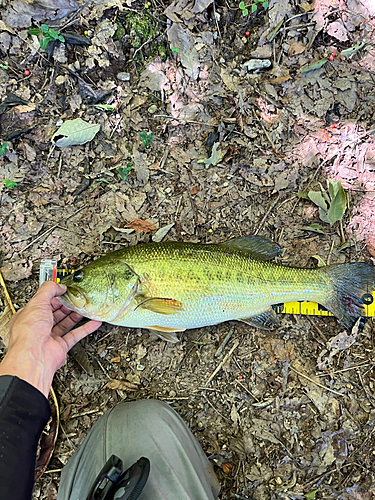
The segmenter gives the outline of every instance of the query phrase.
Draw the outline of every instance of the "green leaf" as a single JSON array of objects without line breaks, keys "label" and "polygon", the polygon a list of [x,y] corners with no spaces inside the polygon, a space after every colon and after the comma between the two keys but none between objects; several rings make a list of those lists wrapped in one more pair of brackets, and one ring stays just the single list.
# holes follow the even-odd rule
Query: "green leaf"
[{"label": "green leaf", "polygon": [[8,68],[8,66],[6,65],[0,64],[0,68],[7,70]]},{"label": "green leaf", "polygon": [[354,241],[351,239],[350,239],[344,243],[344,244],[339,247],[338,251],[340,252],[346,249],[347,248],[354,246]]},{"label": "green leaf", "polygon": [[330,197],[320,182],[319,184],[321,189],[321,193],[326,202],[327,202],[328,206],[330,205],[331,199]]},{"label": "green leaf", "polygon": [[327,217],[328,221],[331,225],[338,221],[342,219],[346,209],[346,195],[344,190],[341,184],[341,181],[338,181],[337,186],[337,192],[332,200],[331,204],[327,213]]},{"label": "green leaf", "polygon": [[268,1],[264,1],[263,3],[262,1],[262,5],[265,10],[268,9],[269,5],[269,2]]},{"label": "green leaf", "polygon": [[9,143],[5,142],[1,145],[0,146],[0,156],[7,152],[8,152],[7,146],[8,144]]},{"label": "green leaf", "polygon": [[28,30],[28,34],[36,36],[38,36],[38,35],[40,31],[39,27],[38,29],[32,29]]},{"label": "green leaf", "polygon": [[298,192],[298,194],[297,194],[299,198],[308,199],[309,199],[308,192],[306,191],[304,192]]},{"label": "green leaf", "polygon": [[86,143],[92,140],[100,129],[100,124],[92,124],[84,121],[80,118],[72,120],[68,120],[56,131],[52,137],[52,139],[58,147],[66,147],[74,145],[81,145]]},{"label": "green leaf", "polygon": [[247,8],[243,9],[242,12],[243,16],[247,16],[249,12]]},{"label": "green leaf", "polygon": [[318,489],[314,490],[313,489],[310,493],[306,494],[305,495],[306,500],[314,500],[316,496],[316,494],[318,491]]},{"label": "green leaf", "polygon": [[329,210],[328,209],[328,206],[326,202],[326,201],[322,195],[322,193],[318,191],[309,191],[308,194],[309,199],[315,204],[319,207],[325,211]]},{"label": "green leaf", "polygon": [[41,30],[43,34],[48,33],[49,29],[49,28],[46,24],[42,24],[40,27]]},{"label": "green leaf", "polygon": [[12,189],[17,186],[17,182],[12,181],[8,179],[6,179],[3,181],[6,188],[11,189]]},{"label": "green leaf", "polygon": [[60,35],[59,36],[59,32],[52,30],[51,29],[48,33],[48,35],[52,40],[56,40],[58,39]]},{"label": "green leaf", "polygon": [[176,47],[171,47],[171,51],[177,53],[181,52],[180,51],[180,49]]},{"label": "green leaf", "polygon": [[126,181],[130,172],[133,168],[133,163],[129,162],[126,167],[121,167],[116,170],[117,175],[118,174],[122,181]]},{"label": "green leaf", "polygon": [[324,260],[318,255],[312,255],[311,257],[316,259],[318,262],[318,267],[326,267],[326,264]]},{"label": "green leaf", "polygon": [[270,32],[266,37],[269,42],[272,42],[273,40],[276,36],[282,25],[284,21],[284,19],[282,19]]},{"label": "green leaf", "polygon": [[306,67],[300,71],[302,75],[303,74],[321,68],[328,60],[329,59],[322,59]]},{"label": "green leaf", "polygon": [[253,3],[251,6],[251,12],[254,13],[257,9],[257,7],[256,3]]},{"label": "green leaf", "polygon": [[64,42],[65,42],[65,38],[61,35],[59,35],[58,38],[59,41]]},{"label": "green leaf", "polygon": [[139,132],[139,135],[145,148],[149,148],[148,147],[151,143],[153,139],[154,134],[153,132],[149,134],[146,132]]},{"label": "green leaf", "polygon": [[113,111],[117,108],[116,107],[115,105],[97,104],[92,106],[95,108],[101,110],[109,111]]},{"label": "green leaf", "polygon": [[46,50],[47,46],[50,41],[48,38],[44,38],[39,41],[40,45],[40,47],[42,50]]},{"label": "green leaf", "polygon": [[358,43],[352,47],[341,51],[341,55],[346,58],[349,58],[359,50],[368,44],[369,40],[368,39],[364,39],[363,41]]},{"label": "green leaf", "polygon": [[219,149],[218,151],[219,143],[220,142],[215,142],[212,148],[212,152],[210,157],[207,159],[203,161],[205,165],[206,169],[207,168],[212,165],[214,166],[218,164],[224,156],[224,153]]},{"label": "green leaf", "polygon": [[341,186],[341,181],[336,181],[328,180],[328,184],[329,192],[332,200],[334,198]]},{"label": "green leaf", "polygon": [[242,0],[239,4],[239,7],[242,11],[245,7],[245,4]]}]

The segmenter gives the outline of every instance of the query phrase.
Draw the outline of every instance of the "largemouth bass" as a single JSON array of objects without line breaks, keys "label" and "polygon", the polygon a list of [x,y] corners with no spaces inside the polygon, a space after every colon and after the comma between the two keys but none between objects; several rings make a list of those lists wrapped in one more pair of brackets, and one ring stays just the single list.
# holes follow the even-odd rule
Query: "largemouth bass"
[{"label": "largemouth bass", "polygon": [[270,240],[257,236],[248,236],[220,244],[199,244],[174,242],[141,244],[108,254],[61,280],[67,287],[67,291],[59,300],[68,308],[89,318],[131,328],[146,328],[155,332],[163,339],[174,342],[178,341],[176,332],[217,324],[229,320],[237,320],[262,328],[268,329],[277,325],[277,319],[271,305],[299,300],[317,302],[332,312],[344,327],[351,328],[363,311],[363,295],[374,291],[375,277],[374,265],[363,263],[339,264],[313,269],[293,268],[271,262],[281,248]]}]

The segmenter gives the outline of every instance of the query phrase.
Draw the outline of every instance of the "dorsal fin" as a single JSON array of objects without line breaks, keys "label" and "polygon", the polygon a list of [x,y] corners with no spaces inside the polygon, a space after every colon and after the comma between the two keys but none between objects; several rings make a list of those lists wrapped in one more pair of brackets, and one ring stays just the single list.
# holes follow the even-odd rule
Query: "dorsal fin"
[{"label": "dorsal fin", "polygon": [[236,238],[220,244],[220,245],[237,249],[250,253],[252,257],[261,260],[265,261],[274,259],[281,251],[281,247],[275,243],[270,239],[262,236],[254,235],[250,235],[245,237]]}]

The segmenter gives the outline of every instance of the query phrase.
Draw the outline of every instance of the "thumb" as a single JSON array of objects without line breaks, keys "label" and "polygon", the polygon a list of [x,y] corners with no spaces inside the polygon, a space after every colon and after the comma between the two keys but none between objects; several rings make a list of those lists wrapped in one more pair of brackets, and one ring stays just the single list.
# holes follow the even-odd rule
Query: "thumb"
[{"label": "thumb", "polygon": [[56,283],[51,281],[46,281],[40,287],[35,295],[32,300],[35,302],[46,303],[50,304],[51,300],[56,297],[63,295],[66,291],[66,286],[61,284]]}]

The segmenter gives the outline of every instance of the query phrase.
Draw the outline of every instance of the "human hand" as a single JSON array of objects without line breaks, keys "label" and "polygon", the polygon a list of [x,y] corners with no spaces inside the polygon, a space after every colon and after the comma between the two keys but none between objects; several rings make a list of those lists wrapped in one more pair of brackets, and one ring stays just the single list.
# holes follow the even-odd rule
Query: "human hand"
[{"label": "human hand", "polygon": [[47,280],[40,288],[28,304],[13,316],[10,326],[10,337],[8,351],[0,365],[0,375],[13,375],[28,382],[42,392],[47,398],[54,374],[65,362],[67,353],[75,344],[100,327],[101,322],[92,320],[77,328],[73,329],[83,317],[78,313],[70,311],[55,298],[65,293],[66,287]]}]

